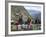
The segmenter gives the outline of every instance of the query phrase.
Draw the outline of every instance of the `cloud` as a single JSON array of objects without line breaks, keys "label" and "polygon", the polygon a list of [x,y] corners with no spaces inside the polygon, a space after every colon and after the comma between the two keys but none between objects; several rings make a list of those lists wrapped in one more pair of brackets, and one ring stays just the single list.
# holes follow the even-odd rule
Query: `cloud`
[{"label": "cloud", "polygon": [[30,10],[41,11],[41,7],[31,6],[27,6],[23,7],[27,10]]}]

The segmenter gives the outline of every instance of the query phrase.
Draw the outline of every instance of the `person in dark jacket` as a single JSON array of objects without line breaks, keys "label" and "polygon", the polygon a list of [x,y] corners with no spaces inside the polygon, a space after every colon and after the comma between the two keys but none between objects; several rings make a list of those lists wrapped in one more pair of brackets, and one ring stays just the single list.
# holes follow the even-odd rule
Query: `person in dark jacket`
[{"label": "person in dark jacket", "polygon": [[19,23],[22,24],[23,24],[22,16],[20,17],[19,18]]}]

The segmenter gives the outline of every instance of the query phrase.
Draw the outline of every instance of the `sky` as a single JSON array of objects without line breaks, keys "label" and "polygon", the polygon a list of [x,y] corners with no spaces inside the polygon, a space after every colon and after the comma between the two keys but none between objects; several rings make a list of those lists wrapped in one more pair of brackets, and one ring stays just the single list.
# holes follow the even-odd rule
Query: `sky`
[{"label": "sky", "polygon": [[24,8],[28,10],[32,10],[41,11],[41,7],[37,6],[25,6]]},{"label": "sky", "polygon": [[35,6],[25,6],[24,8],[28,11],[29,15],[31,15],[33,17],[39,16],[40,18],[41,14],[41,7]]},{"label": "sky", "polygon": [[41,7],[39,6],[25,6],[24,8],[27,10],[30,15],[32,15],[40,13],[41,9]]}]

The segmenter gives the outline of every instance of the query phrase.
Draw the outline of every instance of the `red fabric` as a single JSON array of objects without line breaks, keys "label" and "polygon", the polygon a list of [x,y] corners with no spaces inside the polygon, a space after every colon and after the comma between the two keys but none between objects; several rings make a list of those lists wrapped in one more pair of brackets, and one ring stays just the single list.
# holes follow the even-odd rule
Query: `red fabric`
[{"label": "red fabric", "polygon": [[19,25],[19,22],[17,20],[16,25]]}]

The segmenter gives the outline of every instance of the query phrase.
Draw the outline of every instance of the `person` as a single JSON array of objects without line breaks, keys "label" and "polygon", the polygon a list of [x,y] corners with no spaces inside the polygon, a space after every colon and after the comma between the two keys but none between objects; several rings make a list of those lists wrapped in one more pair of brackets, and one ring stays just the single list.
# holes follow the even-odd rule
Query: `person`
[{"label": "person", "polygon": [[18,29],[19,21],[17,20],[15,24],[18,31]]},{"label": "person", "polygon": [[19,18],[19,24],[21,24],[22,26],[23,22],[22,17],[21,15]]},{"label": "person", "polygon": [[33,30],[32,29],[32,22],[30,18],[29,29]]},{"label": "person", "polygon": [[32,29],[32,22],[30,17],[29,16],[27,21],[29,29],[33,30]]}]

